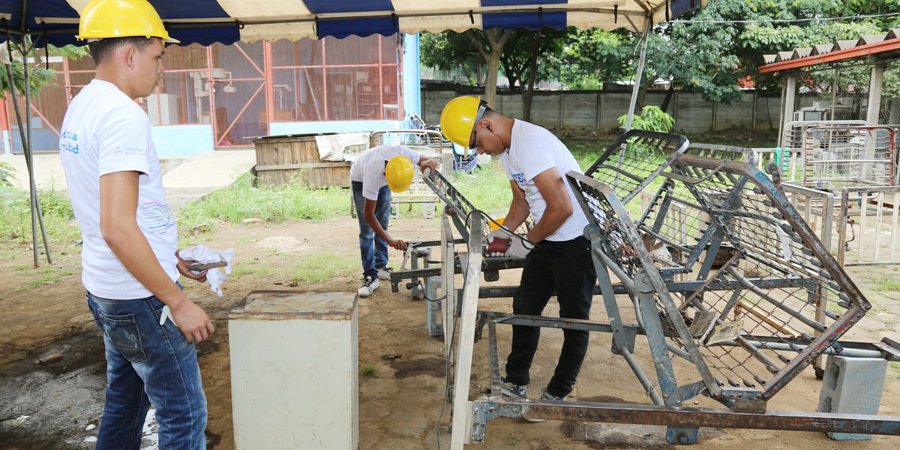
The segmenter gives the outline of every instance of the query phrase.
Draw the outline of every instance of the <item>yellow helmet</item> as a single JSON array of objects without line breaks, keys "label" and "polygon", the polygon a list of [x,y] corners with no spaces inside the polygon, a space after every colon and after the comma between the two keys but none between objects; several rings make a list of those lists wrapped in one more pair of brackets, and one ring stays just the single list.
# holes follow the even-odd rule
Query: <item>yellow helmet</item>
[{"label": "yellow helmet", "polygon": [[480,120],[486,108],[486,104],[477,97],[467,96],[460,96],[449,101],[442,110],[440,121],[441,131],[448,140],[466,148],[470,148],[471,136],[476,122]]},{"label": "yellow helmet", "polygon": [[388,160],[385,169],[385,175],[390,191],[398,193],[406,191],[409,187],[413,179],[414,173],[413,163],[405,156],[396,156]]},{"label": "yellow helmet", "polygon": [[168,43],[179,43],[179,41],[170,37],[159,15],[152,5],[147,0],[91,0],[82,11],[79,23],[79,34],[75,37],[80,40],[93,39],[136,37],[159,38]]}]

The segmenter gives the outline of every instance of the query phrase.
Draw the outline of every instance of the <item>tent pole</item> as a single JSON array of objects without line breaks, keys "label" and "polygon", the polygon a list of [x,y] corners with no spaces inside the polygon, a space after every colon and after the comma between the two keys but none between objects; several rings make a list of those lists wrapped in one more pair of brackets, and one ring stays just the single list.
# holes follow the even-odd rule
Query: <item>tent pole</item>
[{"label": "tent pole", "polygon": [[[14,99],[13,104],[23,148],[29,179],[29,186],[30,206],[32,222],[32,235],[33,263],[36,268],[39,264],[39,255],[37,243],[37,228],[39,223],[44,242],[45,250],[48,259],[48,263],[52,264],[52,262],[43,221],[40,203],[37,197],[36,186],[34,175],[32,154],[30,144],[31,129],[30,122],[23,122],[23,116],[18,103]],[[26,88],[23,93],[27,113],[30,107],[30,94],[28,89],[29,77],[27,61],[27,52],[21,47],[25,84]],[[15,84],[11,64],[6,66],[8,79],[11,91],[15,97]]]},{"label": "tent pole", "polygon": [[645,27],[642,38],[641,49],[638,67],[636,71],[635,80],[633,88],[626,122],[624,128],[626,132],[631,129],[638,96],[642,80],[642,75],[644,71],[646,62],[646,50],[647,50],[649,34],[652,27],[652,17],[648,17],[645,21]]},{"label": "tent pole", "polygon": [[[33,258],[34,268],[39,266],[39,252],[37,246],[37,226],[39,221],[48,262],[52,264],[44,226],[40,204],[38,199],[34,174],[31,141],[31,123],[29,119],[23,124],[21,114],[18,108],[18,102],[13,98],[23,146],[29,178],[31,221]],[[30,51],[28,38],[30,35],[27,26],[28,0],[21,0],[21,15],[22,19],[21,26],[22,37],[20,45],[22,56],[24,80],[24,104],[26,119],[30,118],[30,84],[27,55]],[[10,79],[10,90],[15,94],[15,87],[10,66],[8,67]],[[21,134],[24,125],[26,130],[24,134]],[[7,43],[11,39],[7,34]]]}]

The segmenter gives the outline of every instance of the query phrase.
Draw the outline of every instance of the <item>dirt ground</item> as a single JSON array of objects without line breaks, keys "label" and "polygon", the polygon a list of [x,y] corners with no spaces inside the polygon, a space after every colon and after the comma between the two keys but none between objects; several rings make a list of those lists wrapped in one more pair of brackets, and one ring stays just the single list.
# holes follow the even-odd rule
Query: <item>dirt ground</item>
[{"label": "dirt ground", "polygon": [[[5,250],[0,266],[0,386],[0,448],[22,450],[91,448],[102,409],[105,364],[99,334],[86,307],[80,280],[79,247],[54,248],[56,260],[52,269],[35,270],[30,268],[30,250],[24,247]],[[449,449],[450,405],[444,401],[445,371],[441,340],[428,337],[425,328],[425,302],[411,300],[404,289],[394,294],[385,284],[374,296],[359,301],[359,408],[361,449]],[[215,318],[217,330],[212,339],[199,345],[200,360],[209,407],[209,449],[233,449],[227,313],[253,289],[299,289],[308,288],[354,291],[358,284],[355,265],[343,275],[310,285],[296,282],[297,263],[324,251],[334,260],[357,261],[356,222],[348,217],[321,222],[292,222],[275,225],[253,223],[223,227],[202,242],[214,248],[234,247],[236,273],[225,285],[225,297],[217,298],[203,285],[185,285],[190,295]],[[499,418],[488,423],[486,443],[469,447],[477,449],[530,449],[665,448],[664,427],[613,426],[552,421],[536,424]],[[702,429],[697,448],[804,449],[871,449],[900,447],[900,437],[877,437],[865,442],[836,442],[819,433]],[[609,335],[594,334],[575,394],[580,400],[648,402],[645,395],[622,358],[611,356]],[[846,338],[854,340],[877,340],[884,336],[900,339],[900,309],[895,292],[877,292],[867,287],[883,279],[897,279],[894,267],[852,269],[854,280],[863,286],[875,308]],[[769,410],[814,411],[818,403],[819,383],[808,368],[770,403]],[[545,330],[533,368],[532,396],[538,395],[550,376],[563,338],[559,330]],[[404,218],[392,223],[392,233],[408,240],[437,239],[439,219]],[[900,416],[900,372],[893,366],[889,371],[880,414]],[[488,375],[485,340],[476,344],[472,397],[483,391]],[[511,311],[509,298],[482,301],[482,309]],[[499,347],[503,358],[509,349],[509,327],[499,326]],[[607,322],[598,298],[591,318]],[[63,358],[43,365],[36,361],[57,351]],[[505,272],[500,284],[516,283],[518,272]],[[399,268],[399,253],[392,254],[394,268]],[[694,405],[717,406],[705,398]],[[648,351],[638,345],[639,356],[646,359]],[[558,313],[552,302],[547,315]]]}]

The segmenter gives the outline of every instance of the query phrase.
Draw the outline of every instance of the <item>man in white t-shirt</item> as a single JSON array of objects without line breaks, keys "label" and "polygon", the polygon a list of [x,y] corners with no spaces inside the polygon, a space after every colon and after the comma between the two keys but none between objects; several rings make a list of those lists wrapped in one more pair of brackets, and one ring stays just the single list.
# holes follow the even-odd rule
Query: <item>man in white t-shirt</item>
[{"label": "man in white t-shirt", "polygon": [[439,161],[424,156],[402,145],[382,145],[364,151],[352,164],[350,174],[353,199],[360,228],[359,241],[363,272],[363,284],[358,290],[359,297],[369,297],[379,286],[379,279],[389,279],[391,270],[388,266],[388,246],[404,251],[407,246],[405,241],[392,238],[387,232],[391,208],[391,193],[407,190],[413,178],[413,164],[418,165],[422,171],[426,168],[436,170]]},{"label": "man in white t-shirt", "polygon": [[144,0],[91,0],[81,14],[79,39],[89,39],[90,53],[97,66],[95,78],[76,95],[69,106],[62,125],[59,149],[74,212],[82,232],[82,280],[86,290],[87,303],[99,328],[103,331],[108,381],[104,411],[98,434],[97,449],[139,449],[145,415],[152,404],[157,410],[160,448],[205,449],[206,407],[195,346],[214,332],[213,324],[203,309],[192,302],[178,285],[179,273],[199,281],[206,276],[193,274],[177,254],[177,225],[165,197],[158,158],[151,138],[149,117],[135,101],[153,92],[163,70],[164,42],[179,42],[170,38],[154,8]]},{"label": "man in white t-shirt", "polygon": [[[442,132],[453,142],[475,150],[480,154],[499,156],[509,178],[513,199],[503,224],[507,229],[516,230],[531,214],[535,224],[524,237],[508,234],[502,229],[491,232],[491,238],[511,238],[507,255],[526,258],[520,285],[513,301],[513,313],[539,316],[555,291],[560,307],[560,318],[589,319],[596,274],[590,252],[590,242],[582,235],[588,219],[574,208],[577,202],[574,192],[562,177],[570,170],[582,172],[574,157],[560,140],[544,128],[494,112],[477,98],[465,96],[453,99],[445,106],[441,116]],[[541,398],[547,400],[562,400],[571,393],[587,350],[589,332],[566,329],[564,333],[564,342],[556,369]],[[504,394],[527,398],[527,386],[530,382],[530,366],[540,338],[540,327],[513,326],[512,349],[507,361]]]}]

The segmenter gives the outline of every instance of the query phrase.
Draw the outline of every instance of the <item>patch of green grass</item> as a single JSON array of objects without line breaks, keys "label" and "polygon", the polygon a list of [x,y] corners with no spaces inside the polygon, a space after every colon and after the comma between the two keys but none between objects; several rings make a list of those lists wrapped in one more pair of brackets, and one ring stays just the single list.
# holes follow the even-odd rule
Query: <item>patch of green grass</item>
[{"label": "patch of green grass", "polygon": [[900,292],[900,280],[892,279],[881,279],[874,282],[872,287],[874,291],[881,292],[889,291],[894,292]]},{"label": "patch of green grass", "polygon": [[346,255],[329,253],[328,252],[311,254],[300,258],[299,262],[291,271],[289,275],[292,281],[302,284],[309,284],[321,282],[339,276],[351,275],[359,265],[358,257]]},{"label": "patch of green grass", "polygon": [[[0,186],[0,242],[5,253],[20,251],[22,247],[30,246],[32,241],[30,199],[27,192],[8,186]],[[43,221],[52,252],[54,247],[69,246],[80,240],[80,230],[75,220],[68,197],[63,193],[53,190],[39,191],[38,196],[41,205]],[[38,227],[38,245],[42,245],[40,234],[40,227]]]},{"label": "patch of green grass", "polygon": [[900,362],[894,361],[889,361],[889,375],[891,379],[896,380],[900,380]]},{"label": "patch of green grass", "polygon": [[15,292],[19,292],[29,290],[39,286],[53,284],[65,277],[73,274],[72,270],[65,268],[61,268],[49,266],[44,266],[36,270],[37,277],[19,286],[15,290]]},{"label": "patch of green grass", "polygon": [[371,365],[365,365],[360,367],[359,372],[360,376],[365,377],[373,377],[375,376],[377,371],[375,367]]},{"label": "patch of green grass", "polygon": [[317,189],[305,188],[295,181],[279,186],[253,186],[253,176],[247,174],[238,178],[232,185],[186,205],[179,211],[178,218],[180,228],[188,233],[212,231],[221,223],[238,223],[243,219],[258,218],[266,222],[280,222],[288,220],[321,220],[346,214],[349,208],[351,194],[348,190],[339,188]]},{"label": "patch of green grass", "polygon": [[260,266],[254,265],[247,265],[239,264],[234,267],[230,276],[234,278],[240,277],[244,275],[251,275],[263,278],[267,278],[272,276],[273,274],[272,270],[267,267]]},{"label": "patch of green grass", "polygon": [[507,176],[498,158],[492,158],[490,164],[482,164],[470,174],[459,172],[449,177],[452,184],[477,208],[487,213],[493,217],[503,217],[508,210],[512,197],[512,193]]}]

